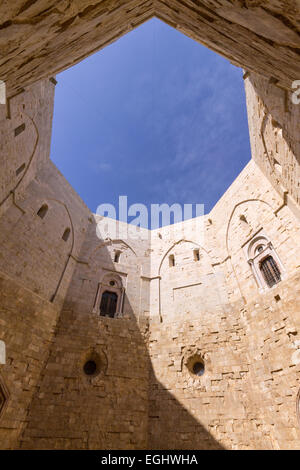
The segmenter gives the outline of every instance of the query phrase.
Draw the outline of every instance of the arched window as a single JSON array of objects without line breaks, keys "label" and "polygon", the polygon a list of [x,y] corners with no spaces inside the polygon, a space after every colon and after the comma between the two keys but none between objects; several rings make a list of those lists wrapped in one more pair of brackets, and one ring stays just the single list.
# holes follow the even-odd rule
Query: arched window
[{"label": "arched window", "polygon": [[62,238],[65,242],[69,239],[70,233],[70,228],[67,228],[64,232]]},{"label": "arched window", "polygon": [[117,308],[118,295],[115,292],[105,291],[102,295],[100,306],[100,315],[103,316],[107,316],[113,318],[114,318]]},{"label": "arched window", "polygon": [[272,256],[269,255],[260,262],[260,269],[266,282],[269,288],[276,284],[281,280],[281,274],[277,264]]},{"label": "arched window", "polygon": [[245,248],[247,253],[248,261],[252,269],[253,274],[261,291],[272,287],[281,281],[284,273],[284,268],[271,242],[265,234],[261,233],[251,240]]},{"label": "arched window", "polygon": [[123,284],[123,277],[115,273],[109,272],[104,275],[98,285],[93,307],[93,313],[113,318],[117,318],[122,317],[123,313],[125,294],[125,287]]},{"label": "arched window", "polygon": [[43,204],[40,208],[37,213],[38,216],[43,219],[46,215],[48,210],[48,206],[47,204]]}]

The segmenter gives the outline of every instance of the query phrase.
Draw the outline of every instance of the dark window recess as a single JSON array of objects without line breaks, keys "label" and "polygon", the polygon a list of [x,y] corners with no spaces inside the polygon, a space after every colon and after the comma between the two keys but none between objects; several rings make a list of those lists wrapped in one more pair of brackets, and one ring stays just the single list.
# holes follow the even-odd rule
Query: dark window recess
[{"label": "dark window recess", "polygon": [[175,257],[174,255],[170,255],[169,258],[169,265],[170,267],[174,267],[175,265]]},{"label": "dark window recess", "polygon": [[67,228],[64,232],[62,238],[65,242],[69,239],[70,233],[70,228]]},{"label": "dark window recess", "polygon": [[114,261],[115,263],[119,263],[120,259],[121,252],[120,251],[116,251],[114,257]]},{"label": "dark window recess", "polygon": [[88,360],[84,365],[83,369],[85,374],[90,376],[95,374],[97,370],[97,366],[94,360]]},{"label": "dark window recess", "polygon": [[205,368],[204,364],[201,362],[196,362],[193,366],[192,370],[194,374],[198,376],[202,376],[204,374]]},{"label": "dark window recess", "polygon": [[43,219],[46,215],[48,210],[48,208],[47,204],[45,204],[41,206],[37,213],[38,216]]},{"label": "dark window recess", "polygon": [[21,134],[25,129],[25,123],[22,124],[16,128],[15,127],[14,134],[16,138],[19,134]]},{"label": "dark window recess", "polygon": [[17,176],[24,171],[26,165],[25,164],[24,162],[16,171],[16,176]]},{"label": "dark window recess", "polygon": [[111,318],[114,318],[116,312],[117,306],[118,295],[117,294],[113,292],[105,291],[102,295],[100,307],[100,315],[103,316],[107,316]]},{"label": "dark window recess", "polygon": [[267,256],[260,264],[260,269],[269,288],[281,281],[281,274],[279,269],[277,265],[272,256]]},{"label": "dark window recess", "polygon": [[199,249],[195,249],[194,252],[194,260],[196,261],[200,261],[200,254]]}]

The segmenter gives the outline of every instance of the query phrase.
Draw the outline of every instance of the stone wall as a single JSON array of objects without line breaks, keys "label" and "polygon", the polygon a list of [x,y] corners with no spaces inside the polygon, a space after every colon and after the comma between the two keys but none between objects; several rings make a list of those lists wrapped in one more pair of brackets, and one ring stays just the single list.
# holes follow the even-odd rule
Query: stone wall
[{"label": "stone wall", "polygon": [[299,132],[300,106],[292,103],[292,94],[283,89],[273,80],[267,80],[255,74],[250,74],[245,80],[246,95],[252,157],[279,193],[285,196],[289,205],[299,218],[300,188],[299,184],[300,178],[300,141]]},{"label": "stone wall", "polygon": [[[18,205],[12,204],[0,221],[0,246],[5,247],[1,250],[0,259],[0,268],[10,276],[18,280],[26,287],[48,300],[52,300],[60,283],[61,277],[65,267],[68,262],[66,277],[69,281],[76,262],[69,255],[76,256],[82,243],[90,211],[80,201],[78,205],[73,193],[53,165],[49,162],[36,176],[27,188],[23,201],[19,201]],[[48,210],[43,219],[38,214],[39,209],[47,204]],[[64,297],[68,282],[59,290],[60,303]],[[70,229],[70,234],[67,241],[62,238],[66,229]]]},{"label": "stone wall", "polygon": [[[202,449],[217,448],[217,444],[229,449],[298,449],[300,444],[300,433],[296,413],[296,399],[300,384],[299,340],[299,274],[284,282],[271,292],[245,305],[235,302],[221,311],[207,310],[206,314],[189,316],[184,313],[170,320],[165,318],[163,324],[151,325],[149,351],[154,372],[150,386],[149,449]],[[199,378],[189,371],[189,362],[199,356],[205,363],[205,374]],[[280,295],[280,301],[274,301],[274,294]]]},{"label": "stone wall", "polygon": [[[61,314],[54,343],[50,350],[50,355],[38,385],[39,391],[32,404],[29,416],[29,423],[20,444],[21,448],[124,449],[147,449],[148,433],[148,392],[149,360],[145,339],[147,325],[144,309],[148,309],[149,302],[146,297],[146,292],[141,290],[142,283],[141,276],[147,272],[149,240],[107,239],[98,238],[102,225],[106,225],[106,220],[96,215],[91,222],[83,244]],[[120,282],[123,288],[117,291],[120,298],[124,287],[124,297],[118,309],[118,318],[106,318],[99,315],[99,294],[102,284],[106,285],[105,290],[113,289],[109,282]],[[99,367],[99,373],[90,377],[84,374],[83,366],[87,360],[95,360]],[[117,251],[121,252],[119,262],[113,262]],[[47,426],[43,425],[47,419]]]},{"label": "stone wall", "polygon": [[[140,449],[147,448],[148,400],[148,373],[149,365],[147,351],[139,328],[134,320],[103,318],[85,311],[63,310],[61,314],[55,341],[51,348],[49,358],[39,382],[39,392],[37,393],[30,409],[28,425],[20,442],[20,448],[31,449]],[[92,359],[97,361],[100,374],[90,377],[85,375],[83,369],[85,362]]]},{"label": "stone wall", "polygon": [[48,356],[49,348],[55,329],[58,318],[58,309],[46,300],[35,294],[1,272],[0,277],[0,339],[6,343],[6,365],[1,365],[0,376],[0,388],[6,391],[6,401],[0,415],[0,449],[9,449],[16,448],[28,418],[27,414],[33,397],[37,390],[37,383]]},{"label": "stone wall", "polygon": [[[161,228],[148,234],[143,230],[138,238],[97,238],[107,220],[95,216],[89,227],[66,298],[49,356],[38,385],[39,390],[31,405],[27,426],[21,440],[20,448],[86,448],[221,449],[257,449],[298,448],[300,441],[296,412],[296,400],[300,379],[298,299],[299,265],[299,222],[254,162],[250,162],[211,212],[202,218],[198,227],[192,219],[179,226]],[[260,293],[242,247],[260,230],[267,233],[287,272],[284,280],[271,289]],[[99,317],[98,292],[102,282],[118,278],[122,279],[126,294],[123,308],[114,319]],[[89,379],[83,372],[84,361],[96,357],[99,361],[99,374]],[[197,358],[205,364],[205,374],[199,378],[191,372],[191,366]],[[52,418],[43,427],[50,405]],[[121,251],[119,263],[114,262],[115,251]],[[169,264],[169,255],[174,255],[175,267]],[[195,255],[195,250],[199,250],[199,261]],[[204,233],[194,230],[203,227]]]},{"label": "stone wall", "polygon": [[150,18],[155,16],[192,38],[227,58],[235,64],[247,70],[258,73],[268,78],[273,77],[286,89],[290,89],[292,80],[299,79],[300,72],[299,61],[299,3],[295,0],[270,2],[241,0],[229,2],[225,0],[187,0],[104,0],[100,1],[88,0],[61,2],[54,0],[37,0],[29,3],[24,0],[17,0],[13,2],[4,2],[0,7],[0,42],[2,53],[0,64],[0,78],[7,81],[11,93],[44,78],[55,75],[109,44]]},{"label": "stone wall", "polygon": [[54,96],[54,83],[49,80],[44,80],[22,91],[9,99],[6,105],[0,105],[0,151],[1,173],[0,196],[0,216],[15,202],[22,201],[27,186],[35,177],[37,173],[49,159],[49,151],[50,147]]},{"label": "stone wall", "polygon": [[[1,274],[0,303],[0,337],[7,345],[7,363],[1,367],[1,389],[7,390],[7,403],[1,411],[1,420],[0,427],[2,448],[15,448],[24,428],[31,402],[37,390],[37,385],[49,354],[49,349],[55,330],[60,311],[76,264],[76,256],[79,252],[84,238],[90,212],[49,159],[54,91],[54,83],[46,79],[9,100],[8,109],[1,107],[1,149],[0,158],[2,163],[1,182],[0,225],[0,270]],[[38,217],[38,211],[45,203],[49,208],[44,218]],[[66,228],[71,228],[68,240],[64,241],[62,237]]]},{"label": "stone wall", "polygon": [[[298,448],[300,436],[296,414],[296,398],[300,383],[299,350],[299,302],[298,298],[300,225],[298,220],[253,161],[246,167],[209,214],[203,217],[203,234],[192,221],[187,222],[184,232],[167,227],[154,231],[152,241],[152,275],[160,278],[153,281],[153,289],[159,293],[151,296],[149,350],[152,366],[150,389],[149,448],[216,448],[217,443],[225,448],[235,449]],[[245,244],[263,230],[272,241],[286,271],[286,279],[272,288],[260,292],[244,252]],[[205,364],[205,374],[198,378],[189,370],[196,357]],[[169,266],[168,258],[171,253],[175,257],[175,266]],[[200,260],[195,259],[194,251],[198,246]],[[157,314],[159,302],[161,323]],[[172,394],[166,397],[165,390]]]}]

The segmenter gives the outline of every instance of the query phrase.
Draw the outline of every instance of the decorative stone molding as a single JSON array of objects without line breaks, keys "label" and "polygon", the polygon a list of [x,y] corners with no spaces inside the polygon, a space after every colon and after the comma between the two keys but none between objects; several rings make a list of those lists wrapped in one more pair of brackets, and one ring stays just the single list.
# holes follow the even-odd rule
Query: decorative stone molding
[{"label": "decorative stone molding", "polygon": [[122,276],[113,272],[109,273],[105,273],[98,285],[97,292],[92,313],[100,314],[100,309],[101,299],[104,292],[107,291],[116,293],[118,297],[115,318],[122,317],[123,313],[123,308],[125,292],[125,284]]},{"label": "decorative stone molding", "polygon": [[281,280],[285,278],[285,269],[278,255],[271,242],[267,236],[264,232],[260,231],[244,246],[244,252],[253,274],[257,284],[261,293],[271,288],[267,283],[260,268],[262,261],[268,257],[271,256],[277,265],[280,271]]}]

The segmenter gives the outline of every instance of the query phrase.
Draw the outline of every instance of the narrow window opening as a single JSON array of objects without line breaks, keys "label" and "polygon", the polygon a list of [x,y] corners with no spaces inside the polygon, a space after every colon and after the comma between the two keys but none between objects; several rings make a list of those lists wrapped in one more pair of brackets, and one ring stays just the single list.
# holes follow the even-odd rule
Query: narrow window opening
[{"label": "narrow window opening", "polygon": [[70,228],[67,228],[64,232],[62,238],[65,242],[69,239],[70,233]]},{"label": "narrow window opening", "polygon": [[175,257],[174,255],[170,255],[169,258],[169,265],[170,267],[174,267],[175,265]]},{"label": "narrow window opening", "polygon": [[114,318],[116,312],[117,306],[118,296],[115,292],[105,291],[102,295],[100,307],[100,315],[103,316],[107,316],[111,318]]},{"label": "narrow window opening", "polygon": [[199,249],[196,249],[192,252],[194,252],[194,261],[200,261],[200,253]]},{"label": "narrow window opening", "polygon": [[260,262],[260,269],[266,282],[269,288],[281,281],[281,274],[277,264],[272,256],[269,256]]},{"label": "narrow window opening", "polygon": [[115,263],[119,263],[120,259],[121,251],[116,251],[114,257],[114,261]]},{"label": "narrow window opening", "polygon": [[16,171],[16,176],[17,176],[24,171],[26,165],[25,164],[24,162]]},{"label": "narrow window opening", "polygon": [[14,134],[16,138],[19,134],[21,134],[25,129],[25,123],[22,124],[16,128],[15,127]]},{"label": "narrow window opening", "polygon": [[43,219],[46,215],[48,211],[48,206],[49,205],[45,204],[41,206],[37,213],[38,216]]}]

